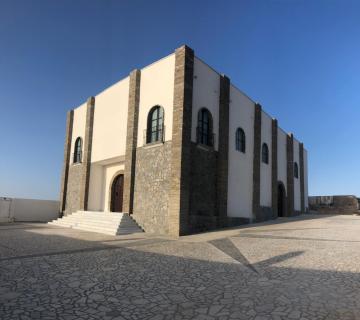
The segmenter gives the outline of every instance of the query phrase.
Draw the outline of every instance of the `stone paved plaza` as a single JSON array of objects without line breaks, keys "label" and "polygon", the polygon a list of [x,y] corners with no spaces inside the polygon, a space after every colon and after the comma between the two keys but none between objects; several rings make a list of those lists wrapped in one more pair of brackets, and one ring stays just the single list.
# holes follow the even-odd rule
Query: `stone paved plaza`
[{"label": "stone paved plaza", "polygon": [[149,319],[158,320],[195,319],[199,320],[226,319],[360,319],[360,216],[324,216],[306,215],[295,218],[285,218],[269,223],[260,224],[229,230],[190,236],[175,240],[141,234],[126,236],[110,236],[38,224],[0,224],[0,319]]}]

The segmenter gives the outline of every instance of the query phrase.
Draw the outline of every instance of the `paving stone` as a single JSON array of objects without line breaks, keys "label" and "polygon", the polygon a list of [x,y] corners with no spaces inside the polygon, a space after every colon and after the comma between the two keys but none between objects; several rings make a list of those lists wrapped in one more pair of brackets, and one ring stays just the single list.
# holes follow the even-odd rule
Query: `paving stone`
[{"label": "paving stone", "polygon": [[50,227],[42,224],[16,224],[0,225],[0,319],[117,319],[121,320],[148,319],[158,320],[195,319],[206,320],[253,319],[351,320],[360,319],[360,216],[320,216],[306,215],[229,230],[189,236],[174,240],[147,235],[138,238],[129,236],[107,236],[75,230]]}]

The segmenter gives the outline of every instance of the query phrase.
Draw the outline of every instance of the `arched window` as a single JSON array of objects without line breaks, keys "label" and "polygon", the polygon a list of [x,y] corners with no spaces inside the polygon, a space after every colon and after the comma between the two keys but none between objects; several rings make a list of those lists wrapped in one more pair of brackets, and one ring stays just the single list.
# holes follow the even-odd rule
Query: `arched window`
[{"label": "arched window", "polygon": [[197,138],[197,143],[210,146],[213,146],[213,125],[211,113],[205,108],[203,108],[199,110],[198,115]]},{"label": "arched window", "polygon": [[236,131],[235,144],[237,145],[235,146],[237,151],[239,151],[243,153],[245,153],[246,147],[246,142],[245,133],[243,129],[242,128],[238,128]]},{"label": "arched window", "polygon": [[266,143],[263,143],[262,148],[262,162],[266,164],[270,163],[269,162],[269,151],[268,147]]},{"label": "arched window", "polygon": [[73,159],[73,163],[81,163],[82,161],[82,141],[81,137],[78,137],[75,142],[74,149]]},{"label": "arched window", "polygon": [[298,170],[298,166],[297,162],[294,162],[294,177],[297,178],[299,177]]},{"label": "arched window", "polygon": [[147,126],[146,139],[146,143],[152,143],[158,141],[163,141],[164,139],[164,111],[162,107],[158,106],[154,106],[150,111],[148,115]]}]

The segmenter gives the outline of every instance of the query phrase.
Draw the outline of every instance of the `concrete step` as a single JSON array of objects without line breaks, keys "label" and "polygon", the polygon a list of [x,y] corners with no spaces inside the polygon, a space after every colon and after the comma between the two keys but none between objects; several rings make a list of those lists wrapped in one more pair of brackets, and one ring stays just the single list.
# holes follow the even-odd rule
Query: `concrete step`
[{"label": "concrete step", "polygon": [[100,219],[104,218],[107,220],[120,220],[124,218],[124,215],[125,215],[129,216],[127,214],[120,214],[114,215],[105,213],[99,214],[94,214],[78,213],[74,213],[74,214],[63,217],[64,218],[73,218],[82,217],[98,219],[100,220]]},{"label": "concrete step", "polygon": [[136,225],[132,224],[133,225],[111,224],[102,224],[94,222],[89,222],[83,221],[75,222],[59,221],[57,222],[51,222],[50,224],[54,225],[69,226],[75,226],[79,227],[83,226],[90,227],[113,230],[123,229],[130,230],[137,230],[140,228]]},{"label": "concrete step", "polygon": [[102,218],[100,219],[92,217],[77,216],[74,217],[65,217],[61,219],[55,220],[58,221],[76,222],[83,221],[94,222],[98,223],[113,224],[120,223],[127,224],[125,223],[130,223],[132,222],[124,218],[122,219],[112,219]]},{"label": "concrete step", "polygon": [[87,223],[96,225],[111,226],[117,225],[126,226],[132,226],[137,224],[134,221],[126,219],[125,218],[121,220],[100,220],[93,218],[80,217],[78,218],[75,217],[71,218],[67,218],[59,219],[53,222],[57,222],[78,223]]},{"label": "concrete step", "polygon": [[62,222],[64,223],[55,223],[51,224],[54,225],[62,227],[66,227],[70,228],[83,230],[96,232],[101,233],[116,235],[117,234],[125,234],[142,232],[141,228],[135,227],[105,227],[80,223],[79,224],[75,223],[68,223]]},{"label": "concrete step", "polygon": [[143,231],[131,217],[126,213],[119,213],[97,212],[78,211],[70,215],[49,222],[50,225],[65,227],[87,231],[114,235],[135,233]]}]

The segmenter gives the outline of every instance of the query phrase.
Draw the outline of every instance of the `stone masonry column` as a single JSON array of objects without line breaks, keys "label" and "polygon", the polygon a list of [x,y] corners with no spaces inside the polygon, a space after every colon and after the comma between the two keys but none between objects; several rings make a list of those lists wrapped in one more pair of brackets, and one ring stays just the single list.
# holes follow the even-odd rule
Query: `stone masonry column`
[{"label": "stone masonry column", "polygon": [[300,167],[300,189],[301,209],[301,213],[304,213],[305,211],[305,191],[304,185],[305,187],[304,174],[304,148],[303,143],[300,143],[299,148]]},{"label": "stone masonry column", "polygon": [[261,214],[260,201],[260,172],[261,158],[260,160],[261,152],[261,135],[262,109],[261,105],[257,103],[255,104],[254,119],[254,139],[253,162],[253,189],[252,206],[253,214],[255,221],[258,220]]},{"label": "stone masonry column", "polygon": [[92,143],[93,131],[94,109],[95,105],[95,97],[90,97],[87,101],[86,119],[85,132],[84,144],[83,165],[83,170],[81,179],[80,192],[80,210],[87,210],[88,204],[89,184],[90,180],[91,158]]},{"label": "stone masonry column", "polygon": [[293,133],[292,135],[291,133],[287,135],[287,153],[286,151],[287,157],[287,212],[287,216],[292,216],[294,212],[294,150],[293,146],[294,142]]},{"label": "stone masonry column", "polygon": [[277,217],[278,213],[278,160],[278,150],[277,146],[278,132],[278,123],[276,119],[272,119],[272,153],[271,151],[272,157],[272,213],[273,217]]},{"label": "stone masonry column", "polygon": [[191,134],[192,112],[193,84],[194,58],[194,51],[190,48],[186,46],[182,46],[175,51],[175,65],[174,88],[173,122],[172,143],[171,172],[169,198],[169,234],[176,237],[188,233],[189,213],[190,180],[191,152]]},{"label": "stone masonry column", "polygon": [[64,152],[63,169],[61,178],[60,201],[60,214],[62,215],[65,210],[66,202],[67,188],[69,172],[69,167],[71,152],[71,144],[72,138],[73,122],[74,112],[75,111],[71,110],[67,112],[66,127],[65,143],[64,148]]},{"label": "stone masonry column", "polygon": [[230,92],[230,79],[224,75],[220,75],[220,86],[219,109],[219,126],[218,149],[217,172],[217,206],[219,221],[220,226],[225,226],[227,221],[227,206],[228,184],[228,175],[229,141],[229,114]]},{"label": "stone masonry column", "polygon": [[125,159],[124,180],[123,203],[124,212],[133,213],[134,186],[135,184],[135,174],[136,154],[138,130],[139,105],[140,97],[140,90],[141,70],[135,70],[130,73],[129,80],[129,87],[128,110],[127,131],[126,144]]}]

